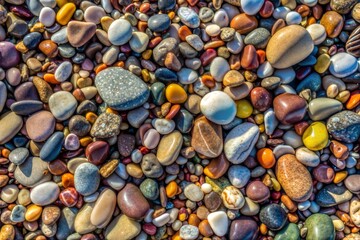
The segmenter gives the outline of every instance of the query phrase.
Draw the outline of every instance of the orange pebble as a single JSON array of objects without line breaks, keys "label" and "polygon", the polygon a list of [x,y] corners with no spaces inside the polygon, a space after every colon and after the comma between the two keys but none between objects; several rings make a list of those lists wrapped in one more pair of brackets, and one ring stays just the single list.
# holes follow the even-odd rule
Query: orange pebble
[{"label": "orange pebble", "polygon": [[287,215],[289,222],[293,223],[297,223],[299,219],[296,213],[288,213]]},{"label": "orange pebble", "polygon": [[3,157],[8,158],[10,153],[10,150],[9,150],[5,148],[3,150],[2,148],[1,154]]},{"label": "orange pebble", "polygon": [[260,165],[266,169],[272,168],[275,164],[276,160],[275,161],[275,157],[271,149],[267,148],[261,148],[257,153],[257,158]]},{"label": "orange pebble", "polygon": [[313,17],[309,17],[307,23],[308,26],[316,23],[316,19]]},{"label": "orange pebble", "polygon": [[171,181],[166,187],[166,193],[167,197],[172,198],[177,194],[178,190],[178,186],[176,182],[175,181]]},{"label": "orange pebble", "polygon": [[85,116],[86,120],[93,124],[96,120],[97,119],[97,115],[91,112],[88,112]]},{"label": "orange pebble", "polygon": [[180,27],[178,31],[179,38],[183,41],[186,41],[186,38],[187,36],[192,34],[191,30],[186,26],[185,25],[181,27]]},{"label": "orange pebble", "polygon": [[281,197],[281,201],[290,212],[295,212],[297,209],[297,205],[286,195],[282,195]]},{"label": "orange pebble", "polygon": [[262,235],[266,235],[268,230],[266,225],[262,223],[261,223],[260,227],[259,230],[260,228],[260,232]]},{"label": "orange pebble", "polygon": [[180,109],[180,105],[177,104],[172,106],[171,107],[168,113],[165,117],[165,119],[170,120],[175,117],[175,116],[178,112]]},{"label": "orange pebble", "polygon": [[80,144],[82,147],[86,147],[88,145],[93,141],[91,137],[85,137],[80,139]]},{"label": "orange pebble", "polygon": [[180,236],[180,232],[179,231],[177,232],[172,236],[171,235],[171,240],[183,240]]},{"label": "orange pebble", "polygon": [[58,82],[55,78],[54,74],[48,73],[47,72],[44,76],[44,80],[49,83],[54,84],[58,84],[61,82]]},{"label": "orange pebble", "polygon": [[259,50],[256,51],[258,57],[259,63],[260,64],[264,63],[265,62],[265,58],[266,54],[264,50],[259,49]]},{"label": "orange pebble", "polygon": [[189,225],[192,225],[197,227],[197,225],[198,227],[201,221],[197,216],[196,214],[190,214],[189,219],[188,217],[188,221]]},{"label": "orange pebble", "polygon": [[96,65],[95,69],[94,69],[96,74],[97,74],[101,71],[107,68],[107,65],[105,64],[101,64],[97,66]]},{"label": "orange pebble", "polygon": [[62,184],[64,188],[73,187],[74,187],[74,178],[73,174],[69,173],[66,173],[62,175]]},{"label": "orange pebble", "polygon": [[360,90],[355,90],[357,91],[352,92],[349,99],[348,100],[346,104],[346,108],[350,110],[356,108],[360,103]]},{"label": "orange pebble", "polygon": [[114,62],[113,66],[118,67],[119,67],[123,68],[125,65],[126,64],[122,61],[119,61],[115,63]]},{"label": "orange pebble", "polygon": [[117,111],[110,108],[107,108],[106,111],[106,113],[112,113],[118,115],[120,114],[117,112]]}]

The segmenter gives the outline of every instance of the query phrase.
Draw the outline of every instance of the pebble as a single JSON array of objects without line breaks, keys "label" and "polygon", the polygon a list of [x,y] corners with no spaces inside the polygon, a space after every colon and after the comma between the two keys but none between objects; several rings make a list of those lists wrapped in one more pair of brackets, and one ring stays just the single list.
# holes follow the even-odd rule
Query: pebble
[{"label": "pebble", "polygon": [[342,141],[349,143],[354,142],[358,140],[360,136],[360,129],[357,127],[360,123],[360,119],[359,115],[353,112],[349,111],[342,111],[333,115],[328,119],[326,127],[330,135],[337,140]]},{"label": "pebble", "polygon": [[55,132],[45,143],[40,151],[40,153],[39,155],[41,159],[47,162],[50,162],[56,159],[60,153],[64,142],[64,134],[61,132]]},{"label": "pebble", "polygon": [[296,150],[296,159],[304,165],[310,167],[315,167],[319,165],[320,161],[320,159],[318,155],[314,152],[305,147],[301,147],[297,149]]},{"label": "pebble", "polygon": [[133,109],[142,105],[148,98],[150,93],[146,85],[143,81],[133,74],[126,70],[120,68],[112,67],[104,70],[99,73],[96,77],[95,82],[98,92],[104,101],[111,107],[116,110],[128,110]]},{"label": "pebble", "polygon": [[160,177],[163,173],[163,169],[159,161],[155,155],[151,153],[144,155],[141,162],[141,168],[145,176],[149,177],[150,178],[156,178]]},{"label": "pebble", "polygon": [[264,0],[241,0],[241,5],[242,9],[246,14],[250,15],[254,15],[259,12],[259,11],[263,5],[264,4]]},{"label": "pebble", "polygon": [[287,225],[278,232],[275,236],[274,240],[278,240],[293,239],[299,239],[300,237],[300,233],[299,229],[297,225],[293,223],[290,223]]},{"label": "pebble", "polygon": [[8,185],[6,185],[6,186],[2,188],[0,195],[1,199],[5,202],[7,203],[11,203],[15,202],[15,201],[18,197],[19,190],[17,186],[12,184]]},{"label": "pebble", "polygon": [[334,226],[330,217],[324,214],[320,213],[316,213],[307,218],[305,222],[305,226],[307,229],[307,239],[335,239],[335,233]]},{"label": "pebble", "polygon": [[181,133],[178,131],[173,131],[173,132],[161,138],[161,139],[158,146],[158,150],[156,156],[161,165],[165,165],[166,166],[170,165],[176,161],[177,157],[178,157],[183,143],[183,139]]},{"label": "pebble", "polygon": [[80,47],[84,45],[86,43],[94,36],[96,29],[96,24],[90,22],[70,21],[67,26],[67,37],[70,44],[74,47]]},{"label": "pebble", "polygon": [[339,186],[332,184],[326,186],[319,191],[316,195],[316,199],[315,199],[317,204],[322,207],[329,207],[337,205],[345,202],[351,199],[353,195],[352,193],[343,186]]},{"label": "pebble", "polygon": [[302,138],[304,145],[309,149],[315,151],[320,150],[326,147],[327,144],[329,139],[327,130],[325,125],[321,122],[313,122],[304,132]]},{"label": "pebble", "polygon": [[57,200],[60,193],[60,190],[57,184],[53,182],[46,182],[40,184],[33,188],[30,194],[31,201],[35,204],[41,206],[49,205]]},{"label": "pebble", "polygon": [[273,102],[274,106],[274,110],[276,117],[281,123],[286,124],[292,124],[298,122],[303,119],[306,113],[306,101],[302,98],[297,95],[290,93],[284,93],[275,97]]},{"label": "pebble", "polygon": [[305,201],[309,199],[311,195],[313,190],[311,176],[308,170],[297,160],[295,156],[290,154],[282,155],[278,160],[276,164],[276,175],[277,179],[286,193],[292,200],[296,201],[301,202]]},{"label": "pebble", "polygon": [[0,137],[0,144],[4,144],[10,140],[19,132],[23,125],[23,121],[22,118],[18,115],[12,112],[8,112],[3,114],[0,116],[0,132],[2,133]]},{"label": "pebble", "polygon": [[268,227],[269,229],[277,231],[283,228],[287,222],[286,213],[285,211],[280,205],[276,204],[269,204],[260,211],[260,221]]},{"label": "pebble", "polygon": [[40,158],[38,157],[29,157],[29,158],[25,160],[23,164],[17,166],[14,172],[14,176],[20,184],[24,185],[25,186],[30,187],[34,186],[43,182],[49,181],[51,178],[51,174],[47,171],[48,169],[48,164]]},{"label": "pebble", "polygon": [[200,108],[205,117],[214,123],[224,125],[230,123],[234,119],[236,112],[236,107],[234,101],[226,94],[220,91],[215,91],[207,94],[203,97],[200,103]]},{"label": "pebble", "polygon": [[160,32],[164,31],[169,28],[171,21],[167,14],[158,14],[151,16],[148,20],[148,26],[150,29],[151,30],[155,32]]},{"label": "pebble", "polygon": [[329,70],[333,76],[340,78],[346,77],[352,74],[357,71],[358,67],[358,63],[356,58],[353,56],[347,53],[338,53],[331,57]]},{"label": "pebble", "polygon": [[254,238],[256,239],[259,234],[259,228],[256,222],[250,218],[242,216],[242,217],[232,221],[229,232],[229,239],[250,239]]},{"label": "pebble", "polygon": [[108,226],[105,231],[104,235],[105,235],[106,239],[112,240],[116,240],[120,236],[121,236],[125,239],[134,239],[140,233],[141,229],[141,225],[137,221],[133,220],[125,215],[126,214],[121,214],[112,220],[112,221]]},{"label": "pebble", "polygon": [[196,13],[196,12],[189,8],[184,7],[180,7],[177,13],[180,18],[181,21],[187,26],[191,28],[195,28],[199,27],[200,23],[200,21],[199,17]]},{"label": "pebble", "polygon": [[237,187],[238,188],[243,188],[247,184],[250,179],[250,170],[244,166],[234,165],[229,168],[228,173],[229,180],[233,186]]},{"label": "pebble", "polygon": [[184,195],[190,200],[196,202],[198,202],[202,200],[204,196],[204,194],[201,190],[201,188],[194,184],[190,184],[186,186],[184,190]]},{"label": "pebble", "polygon": [[132,50],[138,53],[141,53],[145,51],[148,45],[149,41],[149,37],[145,33],[139,32],[133,32],[132,35],[132,37],[129,42],[130,46]]},{"label": "pebble", "polygon": [[145,216],[150,208],[150,206],[148,202],[141,192],[139,188],[136,186],[130,183],[129,183],[125,185],[125,187],[118,193],[117,198],[117,202],[119,207],[123,214],[124,214],[128,217],[137,220],[142,220]]},{"label": "pebble", "polygon": [[95,230],[97,228],[91,222],[91,216],[93,208],[94,208],[95,202],[90,202],[92,203],[86,203],[77,213],[72,221],[73,222],[71,227],[77,232],[80,234],[84,234],[89,233]]},{"label": "pebble", "polygon": [[74,176],[74,180],[75,188],[77,192],[84,196],[87,196],[92,194],[98,189],[100,182],[100,175],[97,167],[94,165],[90,163],[84,163],[79,165],[76,169]]},{"label": "pebble", "polygon": [[60,91],[51,95],[49,99],[49,107],[51,112],[56,119],[62,121],[68,119],[72,116],[75,111],[77,107],[77,102],[75,98],[71,93],[64,91]]},{"label": "pebble", "polygon": [[41,142],[45,141],[51,136],[54,131],[55,127],[55,119],[53,115],[50,112],[46,111],[39,111],[28,118],[26,122],[26,128],[29,138],[37,142]]},{"label": "pebble", "polygon": [[347,189],[356,194],[360,192],[360,188],[359,188],[360,186],[358,185],[358,181],[360,177],[360,175],[356,174],[348,176],[345,180],[344,183]]},{"label": "pebble", "polygon": [[256,143],[259,137],[259,131],[258,127],[254,124],[250,123],[242,123],[231,130],[228,134],[225,139],[224,146],[224,152],[228,160],[234,164],[239,164],[243,162],[249,155]]},{"label": "pebble", "polygon": [[48,7],[43,7],[40,12],[39,16],[39,20],[45,27],[49,27],[53,25],[55,21],[55,12],[52,8]]},{"label": "pebble", "polygon": [[102,138],[108,138],[119,135],[120,131],[121,118],[117,115],[112,113],[101,113],[103,114],[99,115],[92,127],[90,133],[93,137]]},{"label": "pebble", "polygon": [[183,225],[180,229],[180,237],[185,240],[192,240],[197,239],[197,238],[199,234],[199,230],[196,226],[188,225]]},{"label": "pebble", "polygon": [[208,215],[208,221],[214,233],[218,236],[224,236],[228,231],[228,218],[225,212],[219,211],[215,211],[217,212],[213,212]]},{"label": "pebble", "polygon": [[228,63],[224,58],[220,57],[217,57],[213,59],[210,65],[210,73],[216,81],[221,82],[226,74],[230,69],[230,67]]},{"label": "pebble", "polygon": [[20,54],[16,49],[14,44],[10,42],[6,41],[1,41],[0,44],[0,52],[2,53],[0,57],[0,67],[3,68],[7,69],[13,67],[14,67],[19,63],[20,59]]},{"label": "pebble", "polygon": [[97,199],[93,209],[91,213],[90,220],[93,225],[102,228],[108,224],[111,220],[111,217],[114,211],[116,204],[116,194],[110,189],[105,189],[105,190],[101,192],[101,193]]},{"label": "pebble", "polygon": [[16,165],[20,165],[28,158],[29,154],[29,150],[26,148],[20,147],[22,148],[17,148],[12,151],[11,152],[9,155],[9,160]]},{"label": "pebble", "polygon": [[312,51],[314,47],[313,41],[309,33],[304,28],[297,25],[291,25],[281,29],[274,34],[270,39],[267,46],[266,51],[266,55],[268,60],[273,67],[281,69],[287,68],[296,64],[308,57]]},{"label": "pebble", "polygon": [[341,102],[337,100],[329,98],[317,98],[310,101],[308,107],[308,111],[309,115],[312,120],[317,121],[326,119],[332,115],[342,110],[343,107]]}]

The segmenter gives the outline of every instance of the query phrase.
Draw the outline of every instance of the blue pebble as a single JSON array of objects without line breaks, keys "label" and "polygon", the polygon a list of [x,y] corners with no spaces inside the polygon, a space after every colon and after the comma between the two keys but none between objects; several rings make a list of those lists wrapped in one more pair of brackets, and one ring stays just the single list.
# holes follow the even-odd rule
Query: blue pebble
[{"label": "blue pebble", "polygon": [[168,29],[171,23],[171,21],[167,14],[158,14],[151,16],[148,20],[148,25],[149,29],[155,32],[160,32],[164,31]]},{"label": "blue pebble", "polygon": [[43,161],[48,162],[50,162],[56,159],[60,153],[61,151],[64,140],[64,134],[61,132],[55,132],[45,143],[40,152],[40,157]]},{"label": "blue pebble", "polygon": [[300,82],[296,88],[297,93],[298,93],[305,89],[310,89],[310,90],[315,92],[319,90],[321,85],[321,78],[319,74],[317,73],[312,73],[309,75],[304,79]]},{"label": "blue pebble", "polygon": [[159,81],[166,83],[170,83],[175,82],[178,80],[178,77],[176,73],[166,68],[158,68],[155,72],[155,78]]},{"label": "blue pebble", "polygon": [[309,55],[309,56],[299,63],[297,64],[300,66],[312,66],[316,64],[317,60],[315,56],[311,55]]},{"label": "blue pebble", "polygon": [[31,50],[36,48],[38,46],[42,39],[42,34],[38,32],[33,32],[24,36],[23,40],[23,44],[29,49]]}]

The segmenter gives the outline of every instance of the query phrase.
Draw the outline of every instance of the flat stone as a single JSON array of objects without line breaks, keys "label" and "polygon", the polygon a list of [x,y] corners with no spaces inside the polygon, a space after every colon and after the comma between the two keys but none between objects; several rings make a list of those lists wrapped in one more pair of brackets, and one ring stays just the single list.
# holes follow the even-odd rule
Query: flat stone
[{"label": "flat stone", "polygon": [[19,148],[13,149],[9,155],[9,160],[16,165],[20,165],[28,158],[29,154],[29,150],[26,148],[21,147]]},{"label": "flat stone", "polygon": [[162,167],[155,154],[151,153],[144,155],[141,162],[141,168],[144,175],[150,178],[156,178],[160,177],[163,173],[164,172]]},{"label": "flat stone", "polygon": [[193,128],[191,142],[191,146],[199,153],[205,156],[210,158],[214,158],[220,155],[223,149],[223,143],[222,130],[221,126],[213,123],[208,120],[204,116],[195,120]]},{"label": "flat stone", "polygon": [[304,28],[298,25],[292,25],[283,28],[277,31],[270,39],[267,46],[266,50],[266,54],[267,58],[271,65],[275,68],[283,69],[294,65],[298,63],[308,57],[314,48],[314,44],[312,39],[308,31]]},{"label": "flat stone", "polygon": [[74,233],[74,224],[75,216],[77,215],[78,211],[78,209],[76,208],[70,208],[66,207],[62,209],[60,218],[57,224],[58,226],[58,228],[56,234],[56,238],[60,240],[65,240],[73,231]]},{"label": "flat stone", "polygon": [[124,214],[128,217],[137,220],[142,220],[145,216],[150,208],[150,206],[148,202],[141,192],[139,188],[136,186],[130,183],[128,183],[118,194],[117,198],[117,202],[119,207],[123,214]]},{"label": "flat stone", "polygon": [[118,115],[111,113],[103,113],[98,116],[98,117],[92,127],[90,133],[93,137],[100,138],[109,138],[115,136],[117,136],[120,132],[121,117]]},{"label": "flat stone", "polygon": [[117,240],[120,236],[124,239],[133,239],[140,233],[141,229],[141,224],[136,221],[131,219],[124,214],[122,214],[114,218],[114,219],[109,225],[106,229],[104,234],[106,239],[111,240]]},{"label": "flat stone", "polygon": [[337,100],[329,98],[316,98],[312,100],[311,100],[308,105],[308,112],[311,119],[315,121],[322,120],[323,120],[338,112],[342,110],[343,107],[341,102]]},{"label": "flat stone", "polygon": [[91,223],[91,215],[95,205],[95,202],[90,202],[92,203],[86,203],[80,210],[76,216],[74,220],[74,230],[80,234],[86,234],[91,232],[95,230],[97,227]]},{"label": "flat stone", "polygon": [[243,162],[249,155],[256,143],[259,137],[259,129],[256,124],[248,123],[244,123],[237,126],[231,130],[228,134],[225,139],[224,148],[224,152],[226,156],[229,161],[235,164],[239,164]]},{"label": "flat stone", "polygon": [[62,132],[55,132],[45,143],[40,151],[40,158],[45,161],[48,162],[50,162],[56,159],[60,153],[64,142],[64,133]]},{"label": "flat stone", "polygon": [[332,219],[328,216],[329,215],[319,213],[315,213],[308,217],[305,222],[304,226],[308,229],[307,230],[306,240],[319,239],[335,240],[335,231]]},{"label": "flat stone", "polygon": [[104,189],[106,190],[102,191],[97,200],[94,207],[92,212],[90,218],[91,223],[99,228],[102,228],[106,226],[110,221],[116,206],[116,194],[110,189]]},{"label": "flat stone", "polygon": [[158,146],[157,157],[157,158],[161,164],[166,166],[171,164],[174,163],[179,155],[183,142],[183,138],[182,134],[178,131],[173,131],[173,132],[169,134],[162,137]]},{"label": "flat stone", "polygon": [[346,110],[335,114],[330,117],[327,122],[327,129],[334,139],[341,141],[348,143],[351,143],[356,141],[359,139],[360,135],[360,115],[356,114],[355,112],[349,111]]},{"label": "flat stone", "polygon": [[[13,103],[10,107],[11,110],[18,115],[26,115],[24,116],[30,115],[43,109],[43,104],[41,101],[33,100],[23,100],[21,101],[20,101]],[[1,102],[1,98],[0,100]],[[1,85],[1,82],[0,84]],[[1,86],[0,87],[1,89]],[[5,96],[6,98],[6,95]]]},{"label": "flat stone", "polygon": [[80,47],[86,43],[94,36],[96,29],[96,24],[91,22],[71,21],[70,21],[67,26],[67,36],[70,44],[74,47]]},{"label": "flat stone", "polygon": [[334,184],[330,184],[332,185],[328,185],[321,189],[320,190],[316,195],[316,199],[315,200],[318,205],[322,207],[329,207],[337,205],[345,202],[351,199],[353,195],[352,193],[343,186],[338,186]]},{"label": "flat stone", "polygon": [[21,117],[13,112],[9,112],[2,114],[0,118],[0,130],[1,134],[0,137],[0,144],[3,144],[9,141],[19,132],[23,125],[23,121]]},{"label": "flat stone", "polygon": [[102,71],[97,75],[95,80],[95,84],[102,99],[112,108],[116,110],[128,110],[133,109],[140,106],[147,101],[150,94],[150,92],[146,84],[139,78],[135,75],[128,71],[121,68],[115,67],[111,67]]},{"label": "flat stone", "polygon": [[196,202],[198,202],[202,200],[204,196],[204,194],[199,186],[198,186],[194,184],[190,184],[186,186],[184,190],[184,195],[190,200]]},{"label": "flat stone", "polygon": [[57,200],[60,193],[60,189],[56,183],[52,182],[45,182],[38,185],[31,190],[30,197],[32,202],[37,205],[42,206],[48,205],[56,201]]},{"label": "flat stone", "polygon": [[87,196],[92,194],[98,189],[100,182],[100,175],[97,167],[94,165],[90,163],[83,163],[78,166],[75,171],[74,178],[75,189],[81,194],[84,196]]},{"label": "flat stone", "polygon": [[57,120],[63,121],[71,117],[75,111],[77,107],[77,101],[74,96],[70,93],[65,91],[60,91],[51,95],[49,99],[49,107],[51,112]]},{"label": "flat stone", "polygon": [[276,167],[276,175],[279,182],[286,193],[293,201],[303,202],[309,199],[313,191],[312,182],[311,176],[308,170],[297,160],[295,156],[290,154],[287,154],[280,157],[277,162]]},{"label": "flat stone", "polygon": [[44,182],[48,181],[51,179],[51,175],[48,171],[48,164],[37,157],[29,157],[24,163],[20,165],[15,169],[14,176],[17,181],[21,184],[27,187],[31,187],[41,183]]},{"label": "flat stone", "polygon": [[53,115],[50,112],[46,111],[41,111],[32,115],[27,119],[26,124],[26,128],[29,138],[35,141],[36,142],[42,142],[49,138],[52,133],[54,132],[55,126],[55,119]]}]

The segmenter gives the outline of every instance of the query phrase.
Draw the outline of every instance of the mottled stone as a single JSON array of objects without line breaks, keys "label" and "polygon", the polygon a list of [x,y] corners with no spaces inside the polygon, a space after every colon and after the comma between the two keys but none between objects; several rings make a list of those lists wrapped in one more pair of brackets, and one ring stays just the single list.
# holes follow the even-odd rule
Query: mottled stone
[{"label": "mottled stone", "polygon": [[324,207],[329,207],[337,205],[345,202],[351,199],[353,195],[352,193],[343,186],[338,186],[334,184],[332,184],[326,186],[319,191],[316,195],[316,201],[319,206]]},{"label": "mottled stone", "polygon": [[99,115],[92,127],[90,133],[93,137],[102,138],[107,138],[115,136],[117,136],[120,132],[121,117],[118,115],[111,113],[101,113],[103,114]]},{"label": "mottled stone", "polygon": [[335,231],[334,226],[332,220],[328,215],[319,213],[317,213],[312,215],[307,218],[304,225],[307,229],[307,231],[306,240],[320,239],[333,240],[335,239]]}]

